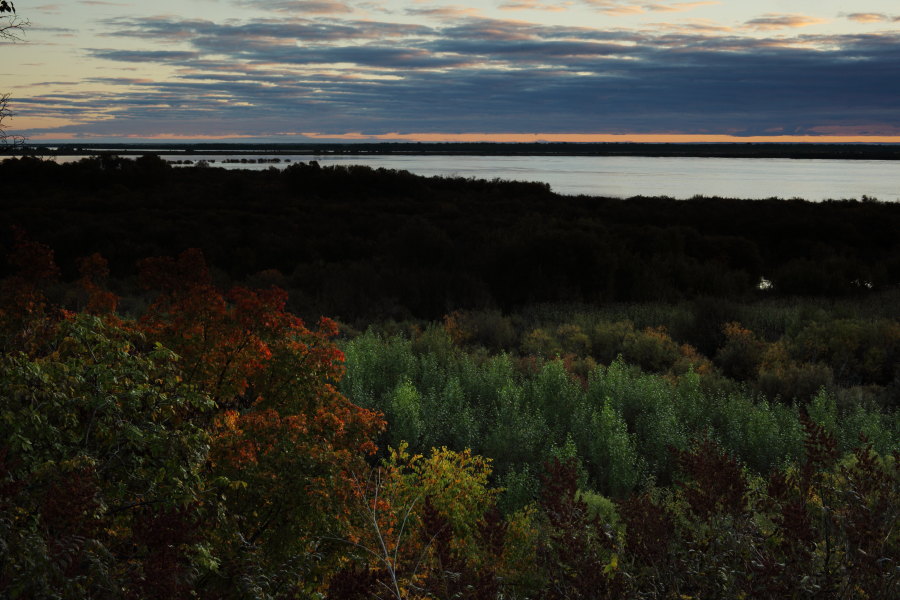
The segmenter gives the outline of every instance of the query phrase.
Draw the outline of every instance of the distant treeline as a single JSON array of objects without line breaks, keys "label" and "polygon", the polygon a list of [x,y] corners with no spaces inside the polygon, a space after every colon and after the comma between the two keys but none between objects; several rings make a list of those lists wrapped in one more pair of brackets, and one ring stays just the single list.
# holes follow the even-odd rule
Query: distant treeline
[{"label": "distant treeline", "polygon": [[180,143],[176,144],[61,144],[51,148],[37,145],[26,147],[25,151],[41,155],[76,155],[103,152],[138,155],[150,152],[166,154],[230,154],[257,153],[314,155],[318,154],[435,155],[549,156],[622,156],[826,159],[900,160],[900,144],[756,143],[499,143],[422,143],[394,142],[390,143],[322,143],[288,144]]},{"label": "distant treeline", "polygon": [[54,249],[65,276],[75,278],[75,259],[98,252],[108,258],[116,284],[127,294],[136,261],[149,256],[172,255],[197,246],[220,271],[218,277],[261,285],[276,284],[290,291],[294,308],[305,315],[331,314],[347,321],[414,317],[434,319],[457,309],[512,309],[545,302],[676,301],[701,298],[749,299],[760,294],[838,296],[866,294],[900,285],[900,204],[848,201],[818,203],[774,199],[755,202],[710,197],[683,201],[666,198],[619,199],[559,196],[543,184],[422,177],[405,172],[354,166],[322,167],[298,162],[283,170],[231,171],[209,167],[173,168],[155,155],[129,160],[108,156],[62,165],[27,157],[0,163],[2,236],[15,224]]}]

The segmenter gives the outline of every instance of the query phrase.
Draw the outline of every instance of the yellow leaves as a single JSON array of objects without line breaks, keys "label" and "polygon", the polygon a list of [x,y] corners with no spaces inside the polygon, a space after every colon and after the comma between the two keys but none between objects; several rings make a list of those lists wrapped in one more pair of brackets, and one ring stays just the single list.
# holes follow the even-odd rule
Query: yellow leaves
[{"label": "yellow leaves", "polygon": [[236,410],[226,410],[220,417],[220,422],[222,427],[231,430],[237,430],[237,421],[239,416]]},{"label": "yellow leaves", "polygon": [[609,562],[605,565],[603,570],[605,575],[612,578],[619,567],[619,559],[617,554],[613,553],[610,558]]},{"label": "yellow leaves", "polygon": [[408,445],[404,442],[396,449],[390,449],[390,454],[384,465],[386,487],[391,486],[392,502],[407,505],[427,499],[441,517],[448,521],[456,536],[455,549],[464,554],[472,547],[470,537],[475,534],[478,522],[487,510],[495,504],[499,490],[488,488],[488,480],[491,472],[490,459],[475,455],[468,449],[458,452],[443,447],[439,449],[433,448],[428,456],[408,454]]}]

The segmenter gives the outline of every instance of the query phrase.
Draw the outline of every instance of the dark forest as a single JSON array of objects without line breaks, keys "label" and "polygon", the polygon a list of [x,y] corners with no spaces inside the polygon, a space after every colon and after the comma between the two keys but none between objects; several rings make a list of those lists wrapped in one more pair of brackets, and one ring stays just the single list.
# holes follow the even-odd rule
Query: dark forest
[{"label": "dark forest", "polygon": [[0,592],[4,597],[117,598],[519,599],[896,598],[900,589],[900,420],[900,203],[837,201],[569,197],[534,183],[419,177],[406,172],[362,167],[322,167],[313,161],[260,171],[172,166],[161,158],[102,155],[64,165],[28,157],[1,162],[0,386]]}]

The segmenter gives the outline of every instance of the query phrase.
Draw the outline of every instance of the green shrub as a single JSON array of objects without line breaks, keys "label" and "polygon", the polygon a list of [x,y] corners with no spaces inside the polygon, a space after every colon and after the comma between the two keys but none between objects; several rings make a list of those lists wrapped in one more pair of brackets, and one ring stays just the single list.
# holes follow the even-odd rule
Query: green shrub
[{"label": "green shrub", "polygon": [[[774,344],[769,350],[762,366],[755,386],[770,399],[779,398],[783,401],[788,402],[794,400],[804,403],[810,400],[822,387],[829,388],[833,385],[833,373],[829,366],[818,363],[798,363],[790,359],[777,356],[779,344]],[[778,357],[773,359],[773,353]]]},{"label": "green shrub", "polygon": [[808,415],[813,422],[825,428],[826,431],[837,439],[839,450],[843,453],[848,453],[860,446],[863,439],[867,440],[877,452],[888,453],[896,449],[898,426],[896,415],[890,412],[886,413],[868,409],[860,403],[844,409],[839,407],[835,396],[822,389],[807,407]]},{"label": "green shrub", "polygon": [[726,449],[740,457],[743,462],[757,473],[765,474],[789,461],[794,461],[799,458],[802,445],[803,429],[799,422],[797,412],[794,406],[768,402],[764,400],[756,402],[749,396],[740,394],[733,394],[719,399],[713,404],[713,420],[715,433]]},{"label": "green shrub", "polygon": [[495,310],[484,310],[482,311],[456,311],[444,317],[445,325],[451,332],[455,332],[454,338],[459,342],[481,345],[493,352],[508,351],[516,346],[517,334],[510,318]]},{"label": "green shrub", "polygon": [[[215,560],[195,533],[194,524],[214,482],[205,481],[209,468],[210,434],[194,421],[208,418],[216,406],[207,394],[183,382],[177,355],[158,344],[150,350],[141,335],[103,323],[99,318],[80,315],[59,324],[50,343],[54,351],[46,356],[29,357],[22,353],[9,353],[0,358],[0,533],[0,594],[5,598],[94,598],[115,590],[140,595],[133,578],[151,570],[145,555],[159,549],[156,541],[182,540],[178,547],[170,546],[165,576],[184,579],[188,585]],[[145,536],[140,528],[157,516],[171,528]],[[127,568],[120,553],[128,548]]]},{"label": "green shrub", "polygon": [[629,321],[619,321],[615,322],[601,322],[592,329],[591,336],[592,355],[601,363],[609,365],[622,353],[625,339],[634,332],[634,325]]},{"label": "green shrub", "polygon": [[676,409],[676,392],[674,386],[663,378],[632,371],[621,359],[606,368],[598,366],[589,382],[588,399],[595,404],[599,399],[605,399],[624,419],[630,432],[635,436],[635,443],[642,457],[646,460],[650,475],[666,480],[671,475],[672,467],[669,447],[684,448],[687,442],[687,435]]},{"label": "green shrub", "polygon": [[598,493],[588,490],[579,490],[577,494],[576,499],[584,502],[587,506],[590,517],[598,518],[603,523],[608,524],[621,534],[624,532],[623,525],[619,516],[616,504],[608,498]]},{"label": "green shrub", "polygon": [[576,412],[573,424],[573,436],[590,478],[590,483],[606,494],[617,496],[625,495],[636,487],[641,477],[641,463],[634,441],[628,432],[626,423],[609,401],[600,410],[591,409],[585,404]]},{"label": "green shrub", "polygon": [[424,432],[424,425],[422,417],[421,397],[417,389],[408,379],[403,379],[390,395],[388,406],[385,416],[388,423],[388,437],[391,447],[399,447],[400,443],[405,441],[417,448]]},{"label": "green shrub", "polygon": [[427,326],[424,332],[419,335],[414,337],[412,341],[412,348],[415,353],[419,355],[431,354],[438,358],[442,362],[449,363],[459,352],[450,334],[443,326],[433,323]]},{"label": "green shrub", "polygon": [[584,332],[580,326],[572,324],[563,324],[558,326],[555,334],[564,353],[572,354],[578,357],[585,357],[591,352],[591,338]]},{"label": "green shrub", "polygon": [[562,353],[562,348],[558,341],[549,333],[544,329],[540,328],[536,328],[526,335],[523,339],[521,345],[523,353],[545,358],[554,358]]},{"label": "green shrub", "polygon": [[839,432],[838,423],[838,412],[835,397],[822,388],[818,392],[809,403],[806,407],[807,414],[813,422],[825,428],[826,431],[832,435],[838,436]]},{"label": "green shrub", "polygon": [[873,383],[883,385],[889,384],[895,376],[900,355],[900,325],[894,320],[881,319],[864,321],[856,319],[816,320],[808,324],[788,341],[791,357],[800,362],[816,362],[828,365],[832,370],[836,381],[843,385],[857,385]]},{"label": "green shrub", "polygon": [[570,429],[574,410],[584,396],[584,392],[568,373],[560,359],[546,363],[540,370],[534,378],[527,382],[525,389],[527,402],[544,414],[548,426],[555,440],[562,439]]},{"label": "green shrub", "polygon": [[492,458],[498,471],[516,468],[530,464],[538,466],[542,455],[551,442],[550,436],[544,415],[537,408],[526,404],[524,390],[520,385],[512,384],[501,388],[495,411],[485,426],[486,433],[480,445],[485,455]]},{"label": "green shrub", "polygon": [[346,373],[339,385],[340,391],[361,406],[387,412],[389,396],[400,383],[414,371],[415,359],[410,342],[401,336],[382,337],[369,330],[364,334],[344,344],[342,348],[345,356]]},{"label": "green shrub", "polygon": [[531,467],[527,464],[523,464],[520,469],[509,469],[498,478],[498,486],[505,491],[500,497],[498,503],[502,511],[506,514],[511,514],[534,502],[537,498],[538,491],[540,484]]},{"label": "green shrub", "polygon": [[727,376],[740,381],[751,381],[756,378],[765,350],[765,343],[759,340],[751,330],[745,328],[735,321],[724,325],[725,344],[718,349],[715,358],[715,362]]},{"label": "green shrub", "polygon": [[629,333],[624,339],[622,353],[627,361],[640,367],[645,370],[655,372],[664,372],[670,369],[680,357],[679,346],[671,339],[664,327],[657,327]]}]

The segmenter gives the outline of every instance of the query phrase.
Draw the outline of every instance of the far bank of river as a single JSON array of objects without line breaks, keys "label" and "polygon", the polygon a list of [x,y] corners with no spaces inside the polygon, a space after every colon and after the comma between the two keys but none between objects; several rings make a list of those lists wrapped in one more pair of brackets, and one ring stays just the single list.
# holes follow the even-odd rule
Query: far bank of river
[{"label": "far bank of river", "polygon": [[[189,160],[191,166],[202,161],[213,167],[254,169],[283,168],[291,164],[316,160],[321,166],[342,165],[362,165],[378,168],[406,170],[419,175],[434,176],[533,181],[549,184],[559,194],[615,197],[662,196],[685,199],[697,196],[714,196],[746,199],[779,198],[799,198],[815,201],[869,197],[891,202],[900,201],[900,162],[876,160],[830,160],[767,158],[640,157],[630,156],[554,156],[324,155],[302,156],[291,155],[213,154],[167,157],[171,162]],[[77,160],[84,156],[60,156],[55,159],[62,162]]]}]

